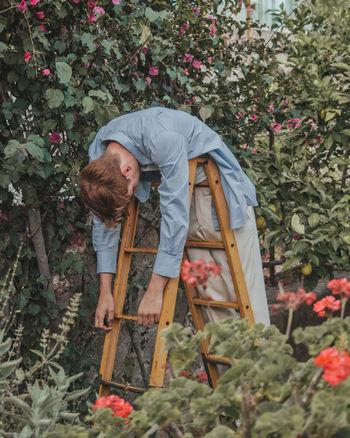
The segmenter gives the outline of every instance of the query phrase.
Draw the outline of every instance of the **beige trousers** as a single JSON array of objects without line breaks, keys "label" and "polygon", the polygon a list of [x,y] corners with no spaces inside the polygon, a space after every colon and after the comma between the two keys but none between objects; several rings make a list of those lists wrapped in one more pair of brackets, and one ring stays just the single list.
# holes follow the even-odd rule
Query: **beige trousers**
[{"label": "beige trousers", "polygon": [[[239,229],[234,230],[238,249],[254,316],[256,322],[262,322],[266,325],[270,325],[270,320],[266,295],[259,244],[253,207],[248,206],[247,211],[247,223]],[[198,290],[200,295],[219,301],[236,301],[236,296],[229,268],[224,250],[198,249],[187,249],[189,259],[193,261],[202,258],[208,263],[210,261],[222,267],[221,274],[214,278],[210,276],[205,290],[199,286]],[[194,190],[190,212],[190,225],[187,239],[194,240],[207,240],[211,241],[222,240],[220,232],[215,230],[212,214],[212,198],[209,187],[196,186]],[[226,317],[238,315],[234,309],[205,307],[209,321],[217,321]]]}]

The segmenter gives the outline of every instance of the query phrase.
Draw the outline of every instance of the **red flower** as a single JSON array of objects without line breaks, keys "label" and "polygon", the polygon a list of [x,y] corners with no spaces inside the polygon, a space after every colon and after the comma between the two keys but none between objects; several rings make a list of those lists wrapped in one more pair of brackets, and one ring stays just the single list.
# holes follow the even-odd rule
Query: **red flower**
[{"label": "red flower", "polygon": [[61,139],[61,138],[60,134],[54,131],[53,132],[49,137],[49,140],[50,142],[55,144],[60,143]]},{"label": "red flower", "polygon": [[22,12],[26,11],[28,8],[27,4],[25,0],[23,0],[19,3],[18,8],[18,10]]},{"label": "red flower", "polygon": [[200,383],[206,382],[208,381],[208,377],[207,374],[201,371],[199,371],[195,376],[196,380]]},{"label": "red flower", "polygon": [[27,51],[24,56],[24,59],[27,64],[28,62],[31,57],[31,53],[28,51]]},{"label": "red flower", "polygon": [[37,12],[36,13],[36,14],[39,20],[40,19],[44,19],[45,14],[44,13],[43,11],[39,11]]},{"label": "red flower", "polygon": [[[127,418],[132,411],[134,410],[130,403],[119,397],[115,395],[111,395],[107,397],[101,397],[95,401],[95,405],[93,409],[92,409],[94,413],[99,407],[110,408],[113,412],[113,416],[118,417]],[[130,422],[125,420],[124,424],[128,424]]]},{"label": "red flower", "polygon": [[343,278],[339,279],[334,279],[328,282],[327,288],[331,289],[331,290],[334,295],[340,295],[342,299],[343,298],[348,298],[350,295],[350,283],[346,278]]},{"label": "red flower", "polygon": [[205,290],[207,287],[207,281],[209,277],[210,273],[212,273],[214,277],[219,274],[222,268],[218,266],[211,262],[209,262],[207,266],[206,263],[203,259],[199,259],[199,260],[191,262],[184,260],[183,265],[181,271],[181,276],[184,281],[193,286],[197,286],[198,282]]},{"label": "red flower", "polygon": [[335,386],[339,384],[342,381],[346,379],[348,374],[350,374],[350,358],[348,354],[345,350],[340,354],[338,350],[331,347],[328,347],[319,354],[314,360],[315,365],[318,366],[323,367],[324,371],[322,378],[330,384],[330,385]]},{"label": "red flower", "polygon": [[180,377],[184,377],[188,379],[189,377],[189,375],[187,371],[185,370],[179,373],[179,377],[182,376]]},{"label": "red flower", "polygon": [[341,306],[341,302],[340,300],[336,300],[334,296],[330,295],[329,295],[320,300],[314,304],[313,309],[316,313],[317,312],[318,316],[322,317],[326,315],[326,310],[333,312],[339,310]]}]

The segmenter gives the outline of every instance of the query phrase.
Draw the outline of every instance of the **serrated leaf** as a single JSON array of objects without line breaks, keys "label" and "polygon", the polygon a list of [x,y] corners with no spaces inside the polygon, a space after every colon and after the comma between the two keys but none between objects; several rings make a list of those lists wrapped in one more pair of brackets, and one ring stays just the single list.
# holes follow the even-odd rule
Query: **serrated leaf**
[{"label": "serrated leaf", "polygon": [[305,226],[300,223],[300,219],[298,215],[295,212],[292,217],[291,224],[293,230],[298,234],[304,234],[305,232]]},{"label": "serrated leaf", "polygon": [[58,61],[57,60],[56,65],[57,73],[60,83],[65,84],[69,82],[71,78],[72,74],[72,69],[67,63]]},{"label": "serrated leaf", "polygon": [[64,95],[61,90],[57,89],[47,89],[45,95],[49,108],[53,109],[59,107],[62,102],[64,101]]},{"label": "serrated leaf", "polygon": [[21,144],[16,140],[10,140],[4,150],[5,156],[7,158],[17,153],[18,147]]}]

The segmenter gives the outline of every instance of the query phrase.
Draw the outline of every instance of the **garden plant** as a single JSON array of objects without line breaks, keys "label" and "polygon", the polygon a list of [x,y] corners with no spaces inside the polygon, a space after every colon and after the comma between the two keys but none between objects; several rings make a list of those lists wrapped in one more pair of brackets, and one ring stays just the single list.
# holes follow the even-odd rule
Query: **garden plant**
[{"label": "garden plant", "polygon": [[[274,11],[274,24],[270,30],[254,22],[237,21],[237,14],[246,2],[237,1],[35,0],[4,0],[0,6],[0,195],[1,361],[1,411],[7,413],[0,425],[1,434],[23,437],[40,436],[53,431],[57,422],[69,420],[71,413],[83,413],[76,421],[82,421],[95,399],[96,386],[84,395],[87,371],[94,365],[88,356],[93,348],[92,316],[97,300],[96,277],[92,267],[90,232],[91,219],[79,201],[77,186],[78,171],[87,163],[87,149],[98,128],[117,115],[155,105],[181,109],[201,118],[222,136],[257,187],[259,203],[257,221],[265,260],[283,267],[278,277],[302,279],[305,295],[314,289],[319,279],[334,275],[335,270],[349,270],[350,216],[349,198],[350,72],[349,50],[350,4],[348,0],[301,0],[293,14]],[[287,436],[292,429],[296,436],[346,436],[349,421],[346,394],[349,378],[334,387],[322,379],[312,359],[328,348],[335,348],[333,360],[347,364],[349,318],[333,317],[317,327],[293,332],[294,341],[307,344],[311,358],[306,364],[296,362],[286,338],[276,328],[248,327],[245,321],[226,321],[218,326],[208,326],[205,332],[188,339],[186,330],[175,325],[166,333],[169,348],[174,348],[172,364],[173,379],[168,390],[148,393],[141,398],[129,424],[109,418],[110,412],[96,412],[96,423],[106,423],[102,433],[112,437],[132,429],[136,435],[167,426],[173,436],[215,434],[243,436]],[[232,366],[214,392],[205,384],[177,375],[188,368],[200,336],[211,336],[214,351],[232,358]],[[318,305],[319,312],[337,310],[336,297]],[[96,429],[77,430],[83,437],[98,434]],[[185,420],[181,415],[189,400],[193,400]],[[317,373],[315,389],[311,384]]]}]

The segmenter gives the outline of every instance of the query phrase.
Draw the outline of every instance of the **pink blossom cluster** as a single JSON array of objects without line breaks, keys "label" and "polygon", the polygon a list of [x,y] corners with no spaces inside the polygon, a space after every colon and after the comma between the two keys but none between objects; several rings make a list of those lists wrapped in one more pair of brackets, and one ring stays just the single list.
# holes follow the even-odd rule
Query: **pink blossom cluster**
[{"label": "pink blossom cluster", "polygon": [[51,135],[49,137],[49,141],[52,143],[57,144],[61,142],[61,137],[59,133],[54,131],[53,131]]},{"label": "pink blossom cluster", "polygon": [[205,290],[207,287],[207,281],[211,273],[215,277],[221,272],[222,268],[216,265],[212,262],[206,263],[203,258],[195,261],[191,262],[187,260],[184,260],[181,270],[181,275],[182,279],[192,286],[201,285]]},{"label": "pink blossom cluster", "polygon": [[[331,290],[333,295],[329,295],[323,298],[314,304],[313,310],[321,317],[326,316],[331,317],[333,312],[339,310],[343,301],[345,307],[346,302],[350,296],[350,282],[345,278],[340,279],[334,279],[328,282],[327,287]],[[336,300],[335,295],[339,295],[340,299]]]},{"label": "pink blossom cluster", "polygon": [[[192,64],[193,67],[198,70],[201,68],[201,61],[195,60],[194,61],[194,56],[188,53],[186,53],[185,56],[184,61]],[[187,67],[185,70],[185,74],[188,75],[189,73]]]},{"label": "pink blossom cluster", "polygon": [[[21,0],[21,1],[18,6],[18,10],[21,12],[28,10],[28,6],[26,1],[25,0]],[[34,6],[38,3],[39,3],[40,0],[30,0],[31,5]]]},{"label": "pink blossom cluster", "polygon": [[190,27],[191,26],[187,23],[183,23],[181,28],[178,33],[178,35],[182,36],[183,35],[185,34],[186,30],[188,30]]},{"label": "pink blossom cluster", "polygon": [[284,291],[280,283],[280,291],[276,298],[279,303],[272,306],[273,310],[276,311],[280,308],[296,310],[301,306],[301,304],[305,302],[308,305],[312,304],[316,299],[316,295],[312,292],[305,292],[305,290],[299,287],[296,293],[288,291]]}]

